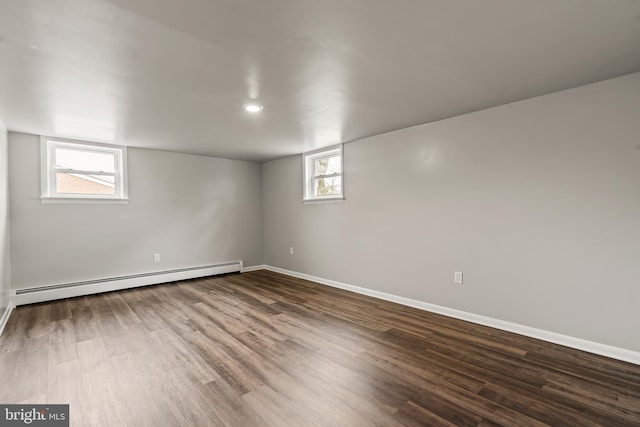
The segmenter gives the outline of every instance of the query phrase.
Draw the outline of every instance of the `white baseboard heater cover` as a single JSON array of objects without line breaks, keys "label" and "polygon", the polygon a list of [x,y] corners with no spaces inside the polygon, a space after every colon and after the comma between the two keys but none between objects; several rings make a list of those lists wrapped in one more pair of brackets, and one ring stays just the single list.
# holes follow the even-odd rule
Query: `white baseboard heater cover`
[{"label": "white baseboard heater cover", "polygon": [[242,272],[242,261],[188,268],[185,268],[141,274],[93,280],[20,289],[16,290],[16,305],[22,305],[42,302],[106,292],[164,283],[235,272]]}]

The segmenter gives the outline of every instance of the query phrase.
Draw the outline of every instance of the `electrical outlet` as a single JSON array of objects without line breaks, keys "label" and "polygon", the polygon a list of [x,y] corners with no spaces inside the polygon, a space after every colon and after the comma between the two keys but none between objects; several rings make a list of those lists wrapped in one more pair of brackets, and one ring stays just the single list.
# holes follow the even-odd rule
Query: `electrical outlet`
[{"label": "electrical outlet", "polygon": [[455,271],[454,274],[454,283],[457,284],[463,284],[463,273],[459,271]]},{"label": "electrical outlet", "polygon": [[289,249],[290,256],[291,255],[295,254],[294,253],[294,247],[291,246]]},{"label": "electrical outlet", "polygon": [[160,262],[160,254],[156,253],[155,255],[154,253],[154,262]]}]

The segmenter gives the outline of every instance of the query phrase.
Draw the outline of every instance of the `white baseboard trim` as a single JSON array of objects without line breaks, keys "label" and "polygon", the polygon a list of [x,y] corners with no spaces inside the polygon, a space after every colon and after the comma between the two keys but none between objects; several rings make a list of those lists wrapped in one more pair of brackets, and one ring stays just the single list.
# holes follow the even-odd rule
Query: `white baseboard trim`
[{"label": "white baseboard trim", "polygon": [[241,271],[242,261],[236,261],[227,263],[197,267],[179,269],[143,274],[95,280],[89,281],[20,289],[16,289],[16,304],[20,305],[36,303],[106,292],[177,281]]},{"label": "white baseboard trim", "polygon": [[440,314],[474,323],[499,329],[565,346],[635,364],[640,366],[640,352],[612,346],[535,328],[498,319],[488,317],[394,295],[347,284],[310,275],[277,267],[266,265],[265,269],[271,271],[307,280],[321,284],[337,288],[419,309]]},{"label": "white baseboard trim", "polygon": [[263,264],[264,265],[258,265],[246,267],[244,267],[242,272],[248,272],[262,270],[267,269],[267,266]]},{"label": "white baseboard trim", "polygon": [[15,290],[10,291],[9,303],[2,314],[0,318],[0,336],[1,336],[15,306]]}]

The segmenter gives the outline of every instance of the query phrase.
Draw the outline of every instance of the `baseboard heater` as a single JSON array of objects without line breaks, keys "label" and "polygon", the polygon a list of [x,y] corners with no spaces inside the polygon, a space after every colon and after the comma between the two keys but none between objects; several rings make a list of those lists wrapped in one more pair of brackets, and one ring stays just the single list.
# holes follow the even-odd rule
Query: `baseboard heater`
[{"label": "baseboard heater", "polygon": [[237,261],[226,263],[187,268],[116,277],[85,281],[27,288],[16,290],[16,305],[22,305],[55,300],[138,287],[196,278],[235,272],[242,272],[242,261]]}]

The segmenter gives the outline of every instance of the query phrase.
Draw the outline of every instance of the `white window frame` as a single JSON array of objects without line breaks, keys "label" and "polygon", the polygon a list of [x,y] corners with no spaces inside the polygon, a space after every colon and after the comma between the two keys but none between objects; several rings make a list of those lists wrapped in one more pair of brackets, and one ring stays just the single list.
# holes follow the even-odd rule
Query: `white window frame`
[{"label": "white window frame", "polygon": [[[344,200],[345,189],[344,170],[343,143],[335,146],[325,148],[309,152],[303,154],[303,175],[304,179],[303,188],[303,202],[339,202]],[[342,178],[340,195],[318,195],[314,194],[314,186],[313,184],[315,179],[324,178],[337,177],[338,175]],[[341,172],[328,175],[314,176],[314,164],[316,159],[333,156],[340,155],[340,168]]]},{"label": "white window frame", "polygon": [[[127,157],[127,148],[123,146],[113,145],[42,136],[41,141],[41,202],[46,203],[128,203]],[[80,151],[107,153],[113,154],[115,158],[115,172],[91,171],[55,168],[55,148],[67,148]],[[114,195],[94,194],[81,194],[57,193],[56,186],[57,173],[70,173],[90,175],[106,175],[114,177]]]}]

